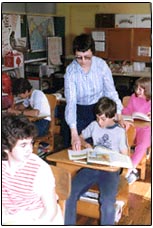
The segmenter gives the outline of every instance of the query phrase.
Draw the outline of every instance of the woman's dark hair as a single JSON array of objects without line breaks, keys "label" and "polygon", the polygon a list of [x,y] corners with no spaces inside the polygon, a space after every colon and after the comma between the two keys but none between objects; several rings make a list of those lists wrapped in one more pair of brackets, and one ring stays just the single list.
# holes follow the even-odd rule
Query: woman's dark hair
[{"label": "woman's dark hair", "polygon": [[19,79],[14,79],[13,82],[12,91],[13,95],[17,95],[23,93],[25,93],[27,90],[29,93],[32,88],[32,86],[28,80],[23,78],[17,78]]},{"label": "woman's dark hair", "polygon": [[76,51],[82,52],[85,52],[89,50],[89,48],[94,55],[95,51],[95,44],[93,39],[91,35],[87,34],[82,34],[76,37],[75,38],[73,42],[73,52],[75,55]]},{"label": "woman's dark hair", "polygon": [[115,102],[114,101],[107,97],[103,97],[99,99],[95,106],[95,113],[96,115],[100,115],[105,114],[106,117],[110,118],[114,117],[117,111],[117,106]]},{"label": "woman's dark hair", "polygon": [[145,95],[147,100],[150,100],[151,98],[151,78],[149,77],[143,77],[145,78],[140,78],[135,81],[135,92],[138,87],[139,86],[144,89],[144,95]]},{"label": "woman's dark hair", "polygon": [[17,116],[13,114],[3,114],[2,119],[2,160],[7,160],[7,153],[4,151],[7,150],[11,151],[16,144],[19,139],[34,138],[37,136],[37,130],[34,124],[28,120],[28,118],[24,116]]}]

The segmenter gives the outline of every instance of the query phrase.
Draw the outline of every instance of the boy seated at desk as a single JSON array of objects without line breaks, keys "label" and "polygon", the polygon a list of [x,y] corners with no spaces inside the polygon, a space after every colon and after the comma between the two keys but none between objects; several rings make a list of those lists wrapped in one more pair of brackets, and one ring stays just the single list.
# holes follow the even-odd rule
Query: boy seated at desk
[{"label": "boy seated at desk", "polygon": [[23,103],[17,104],[10,108],[8,110],[9,113],[13,113],[17,115],[22,114],[26,116],[29,116],[36,117],[40,114],[47,116],[47,117],[37,120],[33,123],[36,125],[38,132],[38,137],[46,135],[48,132],[49,127],[51,119],[50,116],[50,107],[46,96],[41,90],[33,89],[32,86],[28,80],[23,78],[18,78],[13,81],[13,86],[12,91],[13,95],[15,95],[21,98],[22,99],[24,99]]},{"label": "boy seated at desk", "polygon": [[[88,168],[82,168],[76,175],[73,179],[72,184],[71,194],[66,204],[65,225],[76,225],[76,207],[77,201],[83,193],[85,193],[92,185],[97,184],[99,188],[100,194],[100,199],[99,197],[100,205],[100,225],[114,225],[115,215],[115,209],[116,195],[118,190],[118,186],[120,178],[120,170],[113,172],[97,170],[92,169]],[[88,125],[86,129],[83,130],[80,136],[82,146],[91,148],[92,146],[84,140],[92,137],[94,147],[95,146],[100,145],[102,146],[118,152],[119,153],[128,154],[128,150],[126,134],[125,130],[116,123],[114,121],[117,110],[116,103],[112,100],[106,97],[102,97],[98,102],[95,107],[95,112],[97,120]]]}]

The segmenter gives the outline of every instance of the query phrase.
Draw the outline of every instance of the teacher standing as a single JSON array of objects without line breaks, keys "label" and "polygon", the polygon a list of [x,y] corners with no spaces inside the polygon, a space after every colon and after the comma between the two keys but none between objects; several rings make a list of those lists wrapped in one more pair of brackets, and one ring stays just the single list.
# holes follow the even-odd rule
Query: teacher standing
[{"label": "teacher standing", "polygon": [[112,74],[110,69],[104,60],[98,57],[94,56],[95,52],[95,44],[93,39],[91,35],[85,34],[81,34],[74,39],[73,44],[73,51],[75,58],[70,64],[67,68],[64,77],[64,89],[66,101],[65,115],[65,119],[70,129],[71,137],[71,144],[73,150],[81,150],[81,143],[79,137],[79,135],[84,128],[92,122],[96,118],[94,114],[94,107],[97,102],[100,98],[104,96],[108,97],[116,102],[117,106],[117,119],[122,122],[121,109],[122,111],[122,104],[120,100],[117,92],[115,88],[113,79]]}]

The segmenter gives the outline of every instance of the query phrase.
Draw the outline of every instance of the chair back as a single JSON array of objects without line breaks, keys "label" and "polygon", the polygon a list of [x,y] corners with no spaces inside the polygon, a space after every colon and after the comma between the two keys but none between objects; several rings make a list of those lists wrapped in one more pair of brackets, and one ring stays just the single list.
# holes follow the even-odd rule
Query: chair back
[{"label": "chair back", "polygon": [[126,131],[127,139],[129,148],[130,148],[134,145],[134,141],[136,136],[136,129],[134,125],[130,125],[128,129]]},{"label": "chair back", "polygon": [[40,144],[42,142],[48,143],[49,145],[48,151],[49,150],[51,152],[55,151],[54,150],[54,134],[56,129],[55,126],[55,110],[57,103],[57,99],[55,95],[51,94],[46,94],[46,96],[48,100],[50,107],[51,119],[49,128],[48,133],[44,136],[38,137],[34,140],[33,153],[38,154],[39,143]]},{"label": "chair back", "polygon": [[130,97],[131,96],[124,96],[122,100],[123,107],[126,107],[129,101]]},{"label": "chair back", "polygon": [[56,192],[59,198],[58,202],[62,210],[63,215],[65,215],[65,205],[66,201],[68,198],[70,194],[71,190],[71,175],[68,171],[61,167],[53,166],[55,165],[50,165],[50,169],[51,168],[55,178],[56,190]]},{"label": "chair back", "polygon": [[57,99],[55,95],[51,94],[45,94],[48,100],[50,107],[51,119],[49,131],[50,132],[54,133],[55,125],[55,109],[57,105]]}]

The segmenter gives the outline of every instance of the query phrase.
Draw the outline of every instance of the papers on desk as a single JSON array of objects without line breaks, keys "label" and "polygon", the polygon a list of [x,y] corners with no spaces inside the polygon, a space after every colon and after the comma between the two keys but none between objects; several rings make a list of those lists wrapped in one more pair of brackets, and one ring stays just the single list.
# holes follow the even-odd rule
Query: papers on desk
[{"label": "papers on desk", "polygon": [[43,118],[51,116],[44,113],[41,113],[36,117]]},{"label": "papers on desk", "polygon": [[100,146],[96,146],[94,149],[90,148],[89,148],[79,151],[68,150],[68,155],[70,160],[73,160],[79,162],[79,159],[81,162],[81,159],[86,159],[86,162],[91,164],[94,163],[104,165],[119,167],[128,168],[133,168],[133,165],[130,157],[127,155],[122,154],[111,150]]}]

